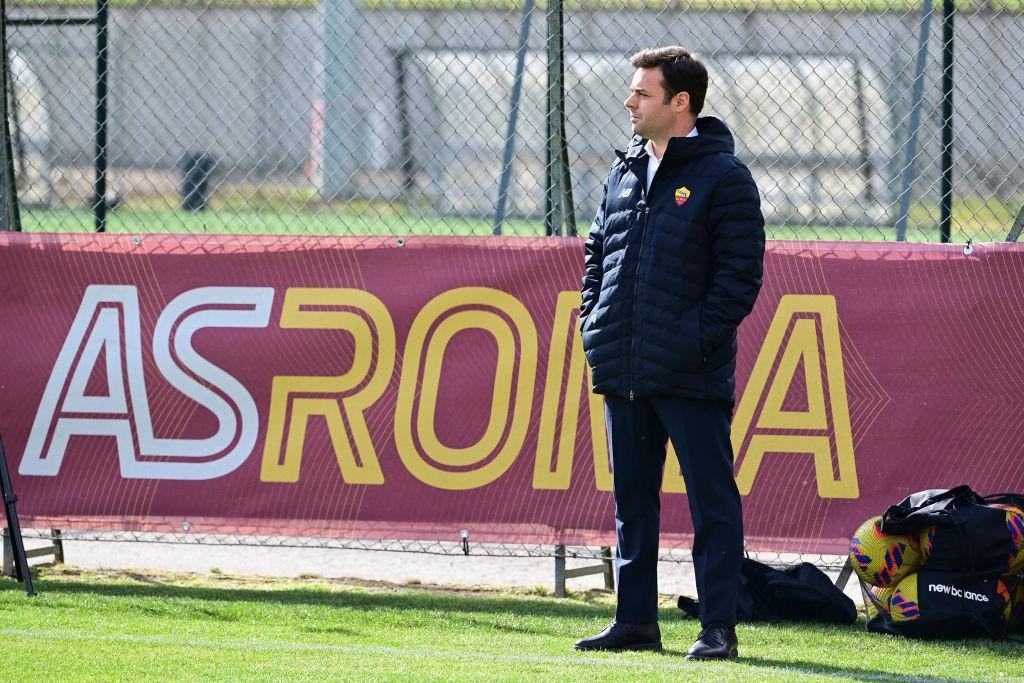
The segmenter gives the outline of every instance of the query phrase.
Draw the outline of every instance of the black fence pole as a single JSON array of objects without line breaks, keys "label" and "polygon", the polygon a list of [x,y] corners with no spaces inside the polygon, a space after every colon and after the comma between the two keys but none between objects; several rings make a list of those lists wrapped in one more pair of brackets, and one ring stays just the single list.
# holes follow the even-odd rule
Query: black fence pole
[{"label": "black fence pole", "polygon": [[942,116],[942,159],[940,240],[943,244],[950,242],[951,236],[952,204],[953,124],[953,76],[955,0],[943,0],[943,72],[942,83],[943,93]]},{"label": "black fence pole", "polygon": [[13,85],[7,41],[7,13],[6,0],[0,0],[0,13],[2,24],[0,28],[0,55],[3,59],[2,70],[2,82],[3,100],[0,104],[0,113],[2,117],[0,132],[2,136],[2,148],[0,152],[2,187],[0,218],[2,221],[1,230],[21,231],[21,226],[13,156],[14,152],[11,142],[10,112],[8,105],[13,100],[16,107],[17,98],[8,98],[8,94],[13,92]]},{"label": "black fence pole", "polygon": [[106,232],[107,210],[106,196],[107,192],[107,149],[108,87],[108,30],[109,26],[108,5],[109,0],[96,0],[96,84],[94,182],[93,211],[96,232]]},{"label": "black fence pole", "polygon": [[546,109],[547,117],[546,174],[545,231],[548,236],[567,234],[572,235],[576,232],[572,198],[571,177],[569,168],[565,125],[564,40],[564,0],[552,0],[548,5],[547,28],[547,86]]},{"label": "black fence pole", "polygon": [[11,546],[14,553],[14,559],[16,578],[24,583],[26,591],[29,596],[34,596],[35,593],[29,569],[19,522],[15,508],[15,504],[17,499],[13,492],[12,484],[6,460],[6,454],[0,438],[0,490],[2,494],[6,516]]},{"label": "black fence pole", "polygon": [[545,162],[545,235],[550,236],[558,234],[562,224],[558,191],[557,186],[561,176],[555,172],[557,142],[555,138],[558,130],[554,120],[557,115],[557,96],[559,84],[559,53],[557,47],[557,33],[560,29],[559,22],[559,13],[561,6],[561,0],[553,0],[549,3],[546,21],[546,49],[547,69]]}]

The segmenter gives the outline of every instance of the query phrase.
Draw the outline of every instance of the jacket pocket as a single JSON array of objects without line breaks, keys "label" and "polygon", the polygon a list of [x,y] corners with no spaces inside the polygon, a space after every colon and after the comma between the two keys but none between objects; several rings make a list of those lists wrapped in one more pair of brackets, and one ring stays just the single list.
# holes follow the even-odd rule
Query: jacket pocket
[{"label": "jacket pocket", "polygon": [[699,307],[695,306],[684,310],[680,318],[677,336],[680,356],[679,363],[681,369],[691,372],[698,372],[703,370],[705,356],[701,339],[700,311]]}]

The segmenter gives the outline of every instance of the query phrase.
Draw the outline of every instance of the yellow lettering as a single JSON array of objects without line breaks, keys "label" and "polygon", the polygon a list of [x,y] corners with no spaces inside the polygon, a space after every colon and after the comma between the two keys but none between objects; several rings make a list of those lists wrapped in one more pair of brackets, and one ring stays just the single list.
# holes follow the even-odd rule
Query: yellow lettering
[{"label": "yellow lettering", "polygon": [[[859,493],[835,297],[830,295],[787,295],[782,298],[764,341],[735,416],[732,432],[733,447],[737,454],[744,453],[736,480],[742,495],[750,492],[763,458],[769,453],[806,454],[813,456],[818,493],[821,498],[857,498]],[[785,410],[782,403],[793,388],[799,366],[803,368],[807,410]],[[778,433],[778,430],[801,431],[805,434]]]},{"label": "yellow lettering", "polygon": [[[596,488],[602,491],[610,491],[612,485],[603,415],[603,398],[591,392],[591,381],[582,348],[582,341],[576,325],[580,298],[577,291],[564,291],[558,295],[548,355],[548,362],[538,434],[537,452],[534,466],[533,487],[537,489],[566,490],[570,486],[580,412],[579,387],[583,387],[588,399]],[[567,341],[569,349],[567,378],[565,374]],[[556,432],[558,436],[557,450],[555,446]]]},{"label": "yellow lettering", "polygon": [[[278,376],[273,379],[270,413],[261,469],[261,480],[273,482],[298,482],[305,438],[310,417],[317,416],[325,417],[332,446],[344,481],[354,484],[382,484],[384,479],[363,413],[385,392],[393,371],[396,351],[395,330],[389,313],[381,301],[370,293],[357,289],[289,288],[286,293],[280,323],[281,328],[343,330],[353,337],[352,366],[340,376]],[[291,410],[283,461],[280,456],[289,406]],[[332,398],[305,397],[301,394],[335,394]],[[314,306],[324,308],[345,308],[354,310],[302,310]],[[346,432],[341,405],[351,433]]]},{"label": "yellow lettering", "polygon": [[[480,287],[467,287],[445,291],[427,303],[417,316],[410,329],[403,357],[403,366],[395,415],[395,435],[397,450],[407,469],[419,480],[437,488],[455,490],[478,488],[494,481],[508,470],[523,446],[530,419],[538,352],[536,328],[528,311],[516,298],[500,290]],[[436,406],[443,359],[448,345],[457,333],[468,329],[481,329],[492,335],[497,343],[498,351],[488,425],[483,435],[473,445],[463,448],[453,448],[440,443],[435,430]]]},{"label": "yellow lettering", "polygon": [[663,471],[663,485],[662,489],[664,493],[686,493],[685,484],[680,464],[673,446],[670,441],[667,450],[666,462]]}]

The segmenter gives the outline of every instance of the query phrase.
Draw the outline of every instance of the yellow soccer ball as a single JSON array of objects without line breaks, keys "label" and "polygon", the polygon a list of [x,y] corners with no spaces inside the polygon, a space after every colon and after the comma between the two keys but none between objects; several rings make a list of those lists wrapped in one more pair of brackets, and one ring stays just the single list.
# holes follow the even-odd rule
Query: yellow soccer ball
[{"label": "yellow soccer ball", "polygon": [[871,585],[868,589],[871,597],[869,601],[869,612],[872,614],[880,612],[888,614],[890,610],[890,602],[895,590],[894,586],[884,588]]},{"label": "yellow soccer ball", "polygon": [[914,573],[906,577],[895,587],[890,602],[890,617],[896,622],[919,620],[921,616],[918,594],[918,575]]},{"label": "yellow soccer ball", "polygon": [[926,563],[931,553],[934,543],[937,530],[937,526],[930,526],[920,532],[918,544],[922,564]]},{"label": "yellow soccer ball", "polygon": [[885,587],[897,584],[901,579],[919,568],[922,562],[918,539],[909,536],[884,534],[879,527],[882,517],[874,517],[864,522],[857,530],[851,540],[849,557],[853,567],[862,580],[874,586]]},{"label": "yellow soccer ball", "polygon": [[1013,601],[1011,592],[1004,578],[997,581],[996,588],[997,595],[1003,600],[1004,605],[1003,610],[1004,621],[1008,624],[1010,623],[1012,616]]},{"label": "yellow soccer ball", "polygon": [[1008,569],[1010,574],[1015,574],[1024,570],[1024,510],[1018,507],[1009,505],[994,505],[994,507],[1004,509],[1006,516],[1006,524],[1010,534],[1011,540],[1008,557]]},{"label": "yellow soccer ball", "polygon": [[1016,588],[1014,600],[1012,601],[1010,617],[1007,623],[1011,629],[1024,624],[1024,581],[1018,581]]}]

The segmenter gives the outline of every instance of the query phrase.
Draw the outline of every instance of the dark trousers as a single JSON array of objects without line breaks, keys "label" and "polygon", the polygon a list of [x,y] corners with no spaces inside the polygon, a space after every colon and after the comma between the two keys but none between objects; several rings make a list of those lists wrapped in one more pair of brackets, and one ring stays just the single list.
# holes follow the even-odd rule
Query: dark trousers
[{"label": "dark trousers", "polygon": [[743,548],[742,513],[739,493],[733,477],[733,455],[730,437],[731,406],[725,401],[709,401],[670,397],[653,397],[631,401],[616,396],[605,396],[605,411],[613,478],[617,536],[617,621],[629,623],[657,622],[657,573],[660,515],[660,493],[667,443],[670,438],[682,468],[694,530],[693,557],[702,626],[714,624],[734,626]]}]

